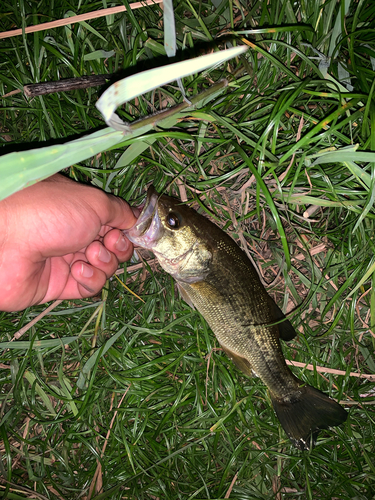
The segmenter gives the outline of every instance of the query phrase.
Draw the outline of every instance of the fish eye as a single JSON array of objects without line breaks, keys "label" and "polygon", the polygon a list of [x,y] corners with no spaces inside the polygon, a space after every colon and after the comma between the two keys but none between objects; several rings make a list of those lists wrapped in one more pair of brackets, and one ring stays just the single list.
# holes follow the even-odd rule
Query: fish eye
[{"label": "fish eye", "polygon": [[166,217],[166,221],[170,229],[177,229],[180,225],[180,220],[178,216],[175,213],[171,212]]}]

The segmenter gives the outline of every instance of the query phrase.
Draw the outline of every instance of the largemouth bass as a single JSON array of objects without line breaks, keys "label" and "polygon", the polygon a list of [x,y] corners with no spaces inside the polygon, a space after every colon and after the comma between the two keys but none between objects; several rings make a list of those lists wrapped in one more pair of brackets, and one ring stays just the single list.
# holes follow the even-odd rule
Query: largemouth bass
[{"label": "largemouth bass", "polygon": [[200,312],[207,321],[223,349],[241,371],[250,376],[255,373],[268,388],[275,411],[288,437],[298,449],[308,449],[314,444],[319,429],[323,429],[343,423],[347,417],[347,412],[336,402],[320,391],[304,383],[295,376],[286,365],[279,339],[287,341],[295,337],[296,333],[292,325],[266,291],[254,267],[246,255],[228,235],[213,223],[179,201],[164,195],[160,196],[151,186],[144,207],[135,225],[124,233],[137,246],[152,250],[161,265],[176,281],[183,298]]}]

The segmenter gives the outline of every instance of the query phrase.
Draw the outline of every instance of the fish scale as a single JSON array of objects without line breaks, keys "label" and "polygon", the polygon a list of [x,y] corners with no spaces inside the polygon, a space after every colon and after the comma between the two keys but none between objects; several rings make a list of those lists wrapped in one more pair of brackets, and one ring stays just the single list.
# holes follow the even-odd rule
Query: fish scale
[{"label": "fish scale", "polygon": [[268,388],[274,409],[286,433],[294,445],[300,449],[309,449],[316,439],[318,430],[342,424],[347,419],[347,412],[336,402],[320,391],[304,383],[295,376],[286,364],[279,339],[287,341],[295,337],[296,333],[292,325],[266,291],[253,265],[246,255],[229,236],[209,220],[175,199],[158,193],[151,187],[148,191],[147,200],[136,224],[129,230],[125,231],[126,236],[137,245],[152,250],[163,268],[177,281],[182,297],[199,311],[209,324],[222,347],[238,368],[247,375],[256,374]]},{"label": "fish scale", "polygon": [[[290,387],[296,388],[295,378],[285,363],[278,338],[278,326],[268,327],[258,323],[265,323],[272,321],[270,317],[262,317],[261,313],[249,318],[248,311],[252,309],[247,302],[247,288],[244,293],[236,292],[235,299],[231,290],[229,294],[214,295],[213,290],[218,290],[211,284],[212,278],[211,274],[205,281],[190,285],[180,284],[191,299],[193,303],[209,324],[221,345],[237,365],[237,357],[245,358],[248,364],[247,374],[251,375],[252,370],[265,383],[271,392],[284,396],[290,393]],[[262,311],[262,300],[257,302],[257,309]],[[240,312],[244,310],[243,305],[246,304],[246,310],[241,317]],[[214,300],[207,301],[206,296],[211,296]],[[278,370],[273,369],[276,365]]]}]

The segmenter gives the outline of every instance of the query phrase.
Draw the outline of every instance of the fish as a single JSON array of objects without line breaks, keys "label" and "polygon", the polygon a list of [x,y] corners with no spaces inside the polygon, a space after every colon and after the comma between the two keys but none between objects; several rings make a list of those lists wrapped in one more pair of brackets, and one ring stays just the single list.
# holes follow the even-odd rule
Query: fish
[{"label": "fish", "polygon": [[257,375],[267,387],[274,410],[286,434],[294,446],[302,451],[310,449],[315,445],[319,430],[340,425],[346,421],[348,414],[342,406],[322,392],[298,379],[286,364],[280,341],[291,341],[296,335],[295,329],[265,289],[254,266],[246,254],[229,235],[208,219],[177,199],[160,194],[151,186],[148,190],[145,204],[134,226],[124,232],[127,238],[137,246],[151,250],[164,270],[174,278],[183,299],[202,314],[212,330],[222,348],[238,369],[248,376]]}]

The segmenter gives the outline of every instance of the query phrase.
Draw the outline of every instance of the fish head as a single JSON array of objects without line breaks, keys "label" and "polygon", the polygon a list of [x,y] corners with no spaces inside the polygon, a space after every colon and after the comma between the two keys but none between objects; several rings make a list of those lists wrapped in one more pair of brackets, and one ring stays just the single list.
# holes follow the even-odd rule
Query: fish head
[{"label": "fish head", "polygon": [[133,227],[123,232],[129,240],[140,247],[149,249],[154,253],[164,270],[170,274],[178,281],[193,283],[203,280],[209,272],[213,254],[212,248],[199,227],[201,219],[206,220],[180,201],[165,195],[159,195],[152,185],[148,190],[145,204],[137,221]]}]

